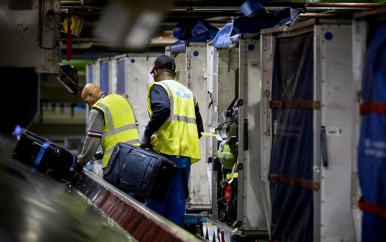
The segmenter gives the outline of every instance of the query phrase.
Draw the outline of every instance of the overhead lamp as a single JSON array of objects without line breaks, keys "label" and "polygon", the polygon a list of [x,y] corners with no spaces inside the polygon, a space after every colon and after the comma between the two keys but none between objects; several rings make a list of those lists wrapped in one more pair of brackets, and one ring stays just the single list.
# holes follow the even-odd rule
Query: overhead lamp
[{"label": "overhead lamp", "polygon": [[170,10],[173,7],[174,1],[170,0],[163,0],[161,5],[159,0],[148,0],[134,1],[117,0],[109,2],[106,7],[94,30],[94,35],[105,42],[113,45],[139,49],[146,47],[152,37],[156,32],[163,18]]}]

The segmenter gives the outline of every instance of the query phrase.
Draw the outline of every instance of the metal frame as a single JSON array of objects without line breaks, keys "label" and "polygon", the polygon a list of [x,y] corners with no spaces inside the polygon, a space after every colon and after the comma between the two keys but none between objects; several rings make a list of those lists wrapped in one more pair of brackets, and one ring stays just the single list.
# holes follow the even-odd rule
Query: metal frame
[{"label": "metal frame", "polygon": [[[214,133],[218,125],[218,88],[218,69],[219,51],[210,42],[207,46],[207,86],[208,94],[207,103],[208,107],[207,128],[207,132]],[[212,219],[218,219],[217,215],[218,211],[216,204],[217,204],[217,192],[212,192],[218,183],[216,173],[211,169],[210,191]],[[217,146],[218,146],[216,138],[212,138],[210,143],[208,141],[207,151],[209,156],[208,161],[209,164],[213,164],[212,163],[211,155],[215,155],[217,151]]]},{"label": "metal frame", "polygon": [[39,24],[41,24],[40,29],[41,28],[39,39],[40,43],[39,49],[41,50],[40,65],[36,66],[35,71],[39,73],[59,73],[59,63],[61,62],[60,45],[59,41],[60,39],[60,0],[43,0],[43,6],[39,6],[38,11],[42,11],[45,16],[39,16]]},{"label": "metal frame", "polygon": [[[263,180],[262,175],[260,139],[261,133],[261,121],[260,117],[262,101],[261,92],[261,81],[260,44],[259,35],[242,35],[236,48],[222,49],[217,49],[212,46],[212,42],[208,44],[208,60],[212,62],[208,67],[208,91],[212,93],[213,104],[211,117],[209,122],[211,131],[218,125],[218,112],[225,110],[234,98],[234,94],[238,95],[239,102],[238,117],[239,115],[238,136],[238,191],[237,218],[239,225],[236,230],[218,221],[217,192],[217,172],[213,170],[212,193],[212,214],[210,217],[210,222],[222,230],[229,236],[236,234],[238,236],[254,238],[268,238],[268,210],[269,204],[268,195],[266,187],[267,183]],[[212,142],[210,145],[213,157],[217,155],[217,142]]]},{"label": "metal frame", "polygon": [[16,3],[12,2],[2,4],[3,6],[0,11],[3,21],[0,22],[0,27],[2,30],[2,36],[7,36],[0,40],[1,48],[0,54],[2,57],[0,61],[0,66],[17,67],[33,67],[37,73],[59,73],[59,64],[61,60],[60,51],[60,0],[33,0],[31,1],[24,1]]},{"label": "metal frame", "polygon": [[[272,98],[272,94],[271,87],[272,83],[273,63],[273,51],[275,48],[275,44],[274,37],[271,35],[265,34],[267,35],[261,35],[260,51],[261,55],[261,66],[262,88],[262,94],[261,127],[261,174],[262,183],[264,184],[263,188],[267,189],[266,193],[265,206],[268,211],[267,216],[267,224],[270,225],[271,223],[271,217],[272,209],[270,196],[268,175],[269,171],[270,152],[272,148],[271,146],[272,142],[271,140],[272,138],[273,127],[271,127],[271,110],[267,107],[269,107],[269,102]],[[271,231],[269,228],[269,236],[271,239]]]}]

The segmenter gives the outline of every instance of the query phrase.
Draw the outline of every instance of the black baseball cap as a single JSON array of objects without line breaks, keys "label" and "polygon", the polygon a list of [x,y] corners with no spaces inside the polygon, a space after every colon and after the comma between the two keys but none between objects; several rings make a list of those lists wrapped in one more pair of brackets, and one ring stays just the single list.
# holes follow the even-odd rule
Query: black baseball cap
[{"label": "black baseball cap", "polygon": [[175,61],[173,60],[175,59],[170,56],[164,55],[160,55],[162,56],[157,57],[155,61],[154,60],[154,64],[153,68],[150,73],[151,74],[153,73],[155,69],[166,69],[173,70],[173,72],[176,68]]}]

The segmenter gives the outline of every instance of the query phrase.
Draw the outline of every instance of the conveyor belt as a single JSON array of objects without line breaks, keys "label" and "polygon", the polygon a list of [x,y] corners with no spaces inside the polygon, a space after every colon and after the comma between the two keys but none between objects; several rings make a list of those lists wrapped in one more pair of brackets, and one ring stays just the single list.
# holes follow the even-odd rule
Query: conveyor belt
[{"label": "conveyor belt", "polygon": [[0,238],[2,242],[13,241],[29,242],[34,241],[44,242],[49,241],[70,241],[74,242],[81,241],[105,242],[112,241],[200,241],[200,239],[153,212],[146,209],[142,204],[90,173],[77,177],[72,185],[39,172],[33,168],[11,158],[13,150],[17,142],[15,138],[0,133]]},{"label": "conveyor belt", "polygon": [[143,242],[149,242],[158,241],[162,242],[187,241],[201,241],[199,238],[157,214],[145,208],[143,204],[138,202],[134,199],[95,175],[87,171],[84,175],[79,176],[74,180],[73,185],[76,188],[87,197],[98,207],[119,224],[135,238]]}]

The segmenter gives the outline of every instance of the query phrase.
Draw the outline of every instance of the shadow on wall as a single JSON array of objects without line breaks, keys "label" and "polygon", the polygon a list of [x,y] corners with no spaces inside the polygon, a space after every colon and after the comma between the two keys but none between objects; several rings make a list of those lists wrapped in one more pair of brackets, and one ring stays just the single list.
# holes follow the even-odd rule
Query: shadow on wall
[{"label": "shadow on wall", "polygon": [[39,111],[39,80],[38,75],[35,71],[35,68],[14,68],[2,67],[0,70],[0,80],[1,82],[3,95],[0,96],[0,100],[2,104],[2,112],[0,124],[0,131],[7,133],[12,133],[16,126],[19,125],[24,128],[28,128],[33,122],[37,116]]}]

